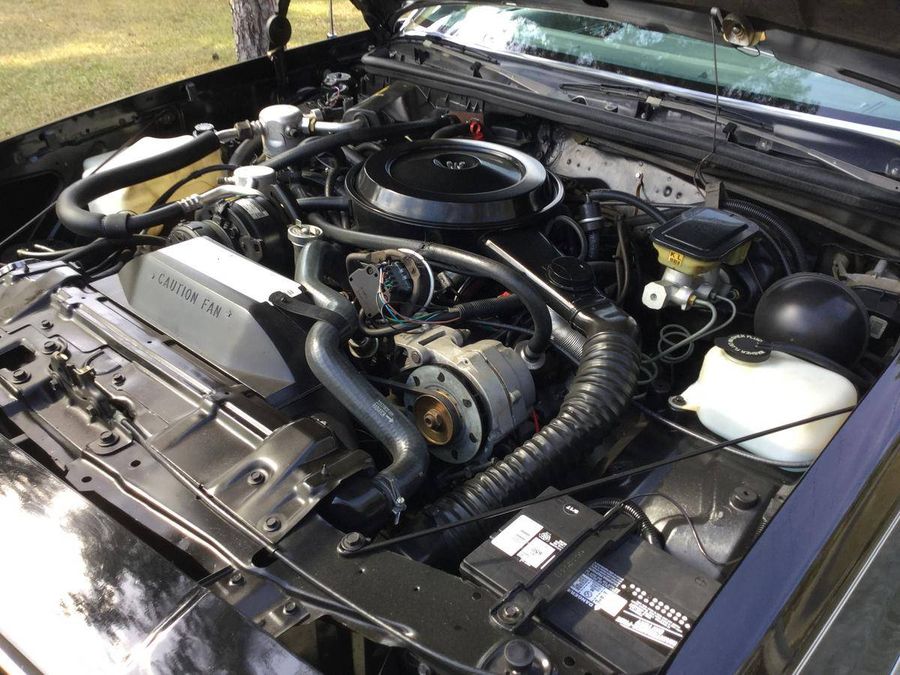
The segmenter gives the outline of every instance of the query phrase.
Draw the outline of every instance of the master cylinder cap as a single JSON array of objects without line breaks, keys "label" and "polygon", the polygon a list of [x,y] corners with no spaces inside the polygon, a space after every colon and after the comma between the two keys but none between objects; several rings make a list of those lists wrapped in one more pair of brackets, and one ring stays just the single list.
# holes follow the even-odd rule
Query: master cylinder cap
[{"label": "master cylinder cap", "polygon": [[654,231],[652,235],[653,244],[659,255],[659,262],[665,266],[690,275],[695,275],[721,263],[735,264],[743,260],[751,239],[760,231],[756,224],[736,214],[709,207],[697,207],[686,210]]}]

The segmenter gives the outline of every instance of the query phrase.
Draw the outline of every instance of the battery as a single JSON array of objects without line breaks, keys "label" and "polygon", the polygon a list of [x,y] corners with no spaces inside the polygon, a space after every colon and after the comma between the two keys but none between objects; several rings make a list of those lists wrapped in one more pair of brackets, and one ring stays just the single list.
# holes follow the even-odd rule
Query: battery
[{"label": "battery", "polygon": [[[545,623],[551,625],[579,647],[597,657],[614,672],[639,673],[659,670],[685,637],[719,588],[719,583],[636,535],[633,520],[623,512],[606,522],[600,514],[567,496],[540,502],[521,511],[467,557],[461,565],[461,572],[506,600],[516,592],[528,597],[544,595],[536,605],[535,614]],[[589,557],[579,555],[586,551],[597,553]]]}]

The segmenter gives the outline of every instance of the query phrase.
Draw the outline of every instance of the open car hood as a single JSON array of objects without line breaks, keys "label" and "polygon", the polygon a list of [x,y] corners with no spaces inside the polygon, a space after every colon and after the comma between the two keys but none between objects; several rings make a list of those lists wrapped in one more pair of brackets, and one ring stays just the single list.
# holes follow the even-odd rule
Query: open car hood
[{"label": "open car hood", "polygon": [[[725,18],[740,17],[760,39],[759,48],[771,51],[779,60],[877,90],[890,95],[900,96],[900,16],[895,0],[781,0],[738,0],[728,4],[694,0],[659,2],[652,0],[536,0],[517,4],[629,22],[644,28],[672,32],[703,39],[710,37],[709,15],[712,9],[718,7]],[[370,26],[383,35],[390,34],[392,17],[405,6],[411,8],[421,5],[400,0],[351,0],[363,13]]]}]

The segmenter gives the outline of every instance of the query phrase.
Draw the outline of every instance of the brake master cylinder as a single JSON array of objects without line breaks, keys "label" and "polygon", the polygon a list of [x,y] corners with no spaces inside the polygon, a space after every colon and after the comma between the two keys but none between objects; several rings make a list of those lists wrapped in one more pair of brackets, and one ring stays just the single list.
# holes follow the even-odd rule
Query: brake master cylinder
[{"label": "brake master cylinder", "polygon": [[735,214],[708,207],[697,207],[685,211],[653,232],[652,241],[664,270],[662,279],[646,284],[642,296],[642,303],[650,309],[660,310],[671,304],[687,310],[696,298],[707,300],[715,294],[724,295],[729,290],[728,274],[721,268],[722,264],[735,265],[744,260],[753,238],[759,230],[757,225]]}]

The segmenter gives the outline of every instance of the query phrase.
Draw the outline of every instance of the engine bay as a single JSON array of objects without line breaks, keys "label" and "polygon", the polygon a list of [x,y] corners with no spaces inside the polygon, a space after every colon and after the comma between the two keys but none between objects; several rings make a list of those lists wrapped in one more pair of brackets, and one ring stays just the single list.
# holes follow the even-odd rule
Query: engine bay
[{"label": "engine bay", "polygon": [[225,129],[199,124],[193,134],[151,150],[136,145],[85,161],[85,175],[62,192],[55,208],[64,234],[26,242],[0,272],[0,400],[6,435],[151,541],[249,618],[328,672],[347,672],[323,656],[354,634],[365,638],[365,672],[654,672],[663,667],[740,561],[898,350],[900,335],[899,261],[792,213],[611,148],[561,124],[381,76],[329,71],[322,82]]}]

